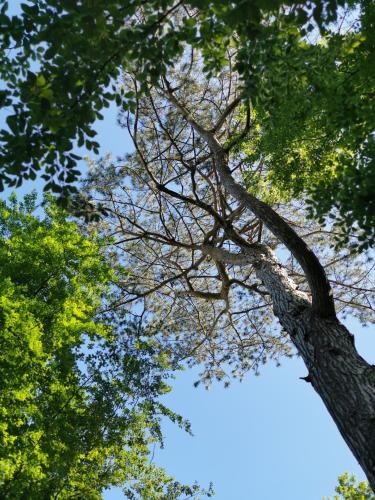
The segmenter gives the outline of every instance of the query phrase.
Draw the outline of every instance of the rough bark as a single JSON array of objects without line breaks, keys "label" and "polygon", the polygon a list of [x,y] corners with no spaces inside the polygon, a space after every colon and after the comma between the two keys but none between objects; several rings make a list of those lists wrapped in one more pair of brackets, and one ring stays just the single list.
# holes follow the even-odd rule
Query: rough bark
[{"label": "rough bark", "polygon": [[311,384],[323,401],[344,439],[366,474],[371,486],[375,490],[375,366],[369,365],[355,350],[353,335],[336,319],[319,317],[314,311],[310,300],[307,294],[298,290],[270,249],[262,244],[243,248],[241,254],[232,254],[221,249],[205,247],[204,251],[216,259],[238,265],[251,263],[254,267],[258,278],[262,281],[272,299],[274,313],[290,337],[307,368],[308,374],[305,380]]},{"label": "rough bark", "polygon": [[356,351],[353,337],[345,327],[336,319],[321,318],[315,314],[306,296],[295,290],[294,285],[272,256],[259,262],[256,267],[257,275],[263,282],[271,295],[275,314],[283,327],[289,334],[293,342],[303,359],[308,370],[307,382],[310,382],[323,401],[344,439],[366,474],[371,486],[375,491],[375,367],[368,364]]}]

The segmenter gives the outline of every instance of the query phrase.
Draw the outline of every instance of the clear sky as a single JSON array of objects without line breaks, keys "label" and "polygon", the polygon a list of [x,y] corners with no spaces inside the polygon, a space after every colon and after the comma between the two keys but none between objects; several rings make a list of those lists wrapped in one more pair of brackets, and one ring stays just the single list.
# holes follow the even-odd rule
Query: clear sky
[{"label": "clear sky", "polygon": [[[242,383],[234,381],[230,388],[225,389],[219,384],[215,384],[208,391],[201,387],[194,388],[193,384],[197,377],[196,371],[188,370],[177,375],[172,392],[164,398],[164,402],[172,409],[191,421],[194,437],[190,436],[173,424],[165,422],[165,448],[155,450],[154,461],[165,468],[180,481],[190,483],[196,480],[204,487],[212,480],[216,493],[215,500],[321,500],[323,496],[332,496],[338,475],[346,471],[355,473],[359,478],[364,479],[364,475],[344,442],[321,401],[310,385],[298,378],[306,375],[306,370],[299,358],[283,361],[281,368],[277,368],[271,364],[265,366],[258,378],[251,373]],[[102,146],[101,155],[109,152],[119,155],[129,151],[131,146],[127,137],[116,123],[116,115],[113,107],[106,115],[105,121],[98,124],[98,139]],[[370,362],[375,363],[375,332],[362,328],[355,322],[350,320],[347,324],[356,337],[356,344],[360,353]],[[114,489],[105,493],[104,500],[118,500],[124,498],[119,490]],[[40,185],[29,183],[17,192],[21,195]],[[14,8],[19,0],[12,0],[10,5]]]}]

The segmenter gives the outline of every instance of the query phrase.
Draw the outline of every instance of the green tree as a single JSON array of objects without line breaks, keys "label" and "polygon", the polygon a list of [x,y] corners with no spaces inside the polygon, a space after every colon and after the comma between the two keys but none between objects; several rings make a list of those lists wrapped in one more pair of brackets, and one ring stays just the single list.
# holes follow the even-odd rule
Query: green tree
[{"label": "green tree", "polygon": [[[254,125],[250,131],[248,141],[244,140],[243,146],[248,145],[248,159],[251,163],[260,162],[267,165],[267,182],[287,198],[309,196],[310,211],[323,223],[325,216],[329,214],[337,229],[344,229],[347,237],[341,236],[340,243],[346,246],[349,240],[348,234],[353,227],[359,229],[362,248],[374,244],[375,210],[373,194],[375,188],[374,145],[374,109],[375,71],[371,62],[374,52],[374,42],[368,26],[362,24],[362,29],[352,27],[359,14],[348,11],[346,19],[337,30],[327,30],[317,43],[309,42],[304,34],[294,26],[286,26],[285,30],[274,39],[268,50],[270,54],[261,72],[253,74],[254,84],[252,118]],[[255,58],[259,65],[264,63],[260,56]]]},{"label": "green tree", "polygon": [[[102,117],[102,109],[115,99],[118,105],[134,111],[134,93],[126,88],[120,95],[115,86],[121,67],[136,68],[135,77],[140,83],[138,92],[146,91],[148,82],[155,82],[182,53],[185,44],[201,50],[205,62],[204,69],[207,75],[218,73],[228,63],[227,50],[230,46],[238,53],[233,67],[243,79],[243,99],[250,99],[265,136],[260,155],[269,154],[274,168],[270,180],[295,195],[307,190],[311,199],[311,210],[318,217],[337,216],[339,223],[347,229],[355,223],[361,228],[365,246],[374,243],[373,161],[374,143],[374,4],[368,0],[346,2],[318,0],[313,3],[292,1],[288,5],[278,0],[238,0],[234,2],[201,0],[183,1],[161,0],[125,2],[120,0],[75,2],[70,0],[41,0],[23,5],[21,16],[7,16],[7,1],[2,1],[0,32],[1,77],[5,83],[0,102],[8,111],[7,128],[1,132],[0,181],[11,186],[19,185],[24,178],[34,178],[41,167],[47,188],[66,196],[76,189],[72,183],[79,177],[78,157],[72,150],[75,143],[97,152],[99,144],[94,140],[93,122]],[[343,16],[355,16],[349,23],[343,22]],[[318,32],[323,43],[317,44],[315,39]]]},{"label": "green tree", "polygon": [[117,265],[117,279],[113,266],[108,264],[104,249],[104,242],[95,235],[82,236],[75,223],[67,220],[65,214],[51,204],[46,207],[46,216],[42,219],[34,215],[35,201],[33,195],[20,204],[13,198],[10,204],[0,203],[0,319],[1,323],[0,352],[0,490],[2,498],[100,498],[103,490],[114,485],[124,487],[130,499],[138,492],[138,498],[176,498],[185,493],[198,494],[200,488],[183,486],[166,475],[164,471],[149,463],[150,446],[162,440],[159,423],[162,416],[166,416],[187,429],[187,424],[158,401],[159,396],[170,390],[166,383],[170,370],[167,358],[159,355],[137,325],[118,315],[101,313],[109,298],[116,294],[116,282],[124,271]]},{"label": "green tree", "polygon": [[357,482],[355,475],[348,476],[350,475],[346,473],[339,477],[339,483],[335,490],[339,495],[335,495],[332,500],[375,500],[375,496],[367,482]]}]

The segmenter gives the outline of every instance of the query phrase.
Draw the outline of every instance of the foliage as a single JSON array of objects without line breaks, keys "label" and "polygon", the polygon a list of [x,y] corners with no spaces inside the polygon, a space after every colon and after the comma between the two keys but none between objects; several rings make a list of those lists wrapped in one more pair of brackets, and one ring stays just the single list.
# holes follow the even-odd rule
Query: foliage
[{"label": "foliage", "polygon": [[[2,171],[1,182],[13,186],[20,185],[23,179],[36,178],[36,171],[42,168],[46,183],[45,188],[66,196],[77,189],[71,184],[80,176],[76,165],[79,158],[72,150],[76,144],[97,152],[99,145],[93,138],[96,134],[92,127],[94,121],[102,117],[101,112],[116,96],[116,88],[110,85],[118,75],[122,64],[129,60],[138,60],[144,74],[158,73],[164,59],[169,60],[175,52],[175,43],[161,51],[144,40],[153,38],[158,25],[158,18],[171,2],[156,0],[146,3],[141,0],[130,2],[100,0],[94,2],[88,0],[78,3],[71,0],[41,0],[32,4],[22,3],[20,16],[7,16],[8,2],[1,1],[2,7],[0,17],[0,50],[1,64],[0,75],[6,86],[1,92],[1,106],[11,110],[6,119],[8,130],[4,129],[0,137],[1,147],[0,163]],[[145,22],[137,23],[134,15],[142,5]]]},{"label": "foliage", "polygon": [[[125,2],[120,0],[83,1],[78,4],[71,0],[40,0],[32,5],[22,2],[20,16],[8,16],[8,1],[2,0],[0,16],[0,51],[1,63],[0,75],[5,84],[0,96],[0,106],[10,111],[6,119],[8,128],[2,131],[0,139],[2,145],[0,163],[2,169],[1,184],[20,185],[23,179],[35,179],[36,171],[43,167],[47,188],[66,196],[75,189],[71,184],[78,178],[77,161],[80,157],[71,152],[75,142],[97,153],[99,145],[93,138],[96,134],[92,127],[94,120],[102,117],[101,112],[114,98],[120,105],[122,99],[111,84],[118,77],[121,66],[136,62],[138,78],[142,83],[157,78],[182,50],[181,42],[204,45],[207,54],[217,55],[216,62],[211,58],[208,64],[217,67],[223,56],[217,49],[212,51],[212,40],[223,48],[226,42],[220,21],[218,28],[203,16],[199,37],[197,23],[189,16],[185,16],[178,30],[170,16],[180,4],[174,5],[173,0],[162,0]],[[208,11],[235,20],[242,2],[229,11],[222,2],[217,9],[202,0],[195,4],[207,15]],[[133,94],[126,92],[124,97],[131,109]]]},{"label": "foliage", "polygon": [[[375,188],[374,163],[374,105],[371,97],[375,89],[375,74],[370,59],[374,49],[373,38],[365,29],[344,34],[329,32],[316,44],[308,43],[299,31],[289,29],[288,45],[282,37],[274,42],[273,51],[277,57],[269,58],[257,86],[263,90],[254,102],[254,125],[244,146],[249,152],[248,161],[266,163],[268,182],[285,196],[295,197],[307,192],[310,197],[310,210],[322,222],[328,212],[338,228],[348,232],[356,224],[360,230],[363,248],[374,244],[375,208],[372,194]],[[341,244],[348,244],[347,236],[340,239]]]},{"label": "foliage", "polygon": [[[118,0],[75,3],[70,0],[40,0],[32,5],[23,3],[20,16],[7,16],[7,2],[2,1],[0,32],[1,74],[6,86],[1,92],[1,105],[11,110],[7,118],[8,129],[1,132],[0,182],[12,186],[21,184],[23,179],[33,178],[42,166],[45,188],[61,194],[63,199],[76,189],[73,184],[80,174],[76,164],[80,157],[71,151],[76,144],[98,153],[99,144],[94,139],[93,123],[112,100],[134,112],[134,92],[126,88],[118,93],[115,83],[121,67],[132,67],[140,84],[137,92],[147,92],[147,82],[155,82],[182,52],[185,44],[202,51],[207,76],[221,71],[228,61],[228,46],[236,52],[235,70],[242,76],[244,95],[250,97],[265,136],[259,143],[259,154],[270,162],[272,174],[269,179],[278,190],[300,195],[304,190],[311,196],[311,212],[321,220],[328,214],[338,218],[338,224],[347,229],[356,223],[361,228],[364,247],[374,244],[375,210],[372,194],[374,187],[374,111],[373,107],[374,79],[374,3],[367,0],[352,2],[319,0],[313,3],[290,1],[287,7],[280,0],[238,0],[234,2],[199,0],[189,2],[161,0],[125,2]],[[348,6],[358,21],[348,32],[338,33],[342,18]],[[321,44],[308,39],[318,37],[318,32],[322,35]]]},{"label": "foliage", "polygon": [[339,477],[339,485],[334,489],[339,495],[335,495],[332,500],[374,500],[375,496],[373,492],[369,486],[367,482],[357,482],[356,477],[353,475],[350,476],[346,473]]},{"label": "foliage", "polygon": [[65,215],[52,204],[47,205],[45,218],[41,219],[32,214],[35,207],[35,197],[29,196],[19,205],[13,196],[10,204],[1,203],[0,237],[0,317],[1,323],[0,390],[0,489],[2,498],[101,498],[102,491],[112,485],[125,486],[129,496],[138,492],[138,498],[165,498],[163,494],[174,488],[180,494],[188,492],[199,493],[199,488],[179,485],[162,470],[149,463],[150,446],[162,439],[159,423],[162,414],[188,429],[187,424],[158,401],[158,397],[170,390],[165,381],[170,371],[168,360],[161,358],[136,324],[128,323],[124,317],[99,312],[116,292],[116,274],[124,276],[123,269],[108,264],[101,240],[96,235],[83,236],[78,232],[76,224],[67,220]]}]

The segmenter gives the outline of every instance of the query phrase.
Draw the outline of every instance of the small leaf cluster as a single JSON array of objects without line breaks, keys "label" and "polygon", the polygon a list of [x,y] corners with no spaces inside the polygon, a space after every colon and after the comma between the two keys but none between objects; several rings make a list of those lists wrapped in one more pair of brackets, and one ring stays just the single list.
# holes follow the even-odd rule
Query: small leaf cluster
[{"label": "small leaf cluster", "polygon": [[[103,118],[102,111],[115,99],[133,109],[134,103],[130,94],[118,95],[114,81],[118,77],[122,65],[126,65],[128,61],[136,61],[139,66],[139,80],[144,82],[150,75],[159,76],[164,66],[179,50],[175,37],[167,38],[166,34],[160,37],[160,44],[156,43],[156,33],[160,28],[159,18],[172,2],[163,0],[126,2],[115,0],[83,1],[78,3],[70,0],[43,0],[31,5],[22,2],[20,16],[7,16],[8,2],[2,1],[0,16],[0,77],[3,81],[3,89],[0,94],[0,107],[7,109],[6,126],[0,133],[0,190],[4,185],[19,186],[24,179],[35,179],[38,170],[42,170],[46,189],[66,197],[77,190],[73,184],[79,177],[78,163],[81,157],[71,151],[78,146],[99,154],[99,143],[94,140],[96,133],[93,127],[95,120]],[[134,17],[141,7],[144,23]],[[171,24],[168,29],[164,25],[163,32],[174,30]]]},{"label": "small leaf cluster", "polygon": [[371,489],[368,483],[363,481],[357,482],[356,476],[345,473],[339,477],[339,483],[335,490],[339,495],[335,495],[332,500],[375,500],[375,494]]}]

